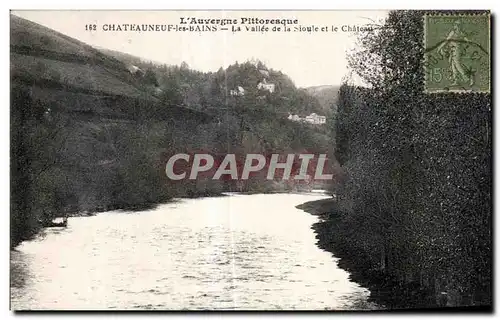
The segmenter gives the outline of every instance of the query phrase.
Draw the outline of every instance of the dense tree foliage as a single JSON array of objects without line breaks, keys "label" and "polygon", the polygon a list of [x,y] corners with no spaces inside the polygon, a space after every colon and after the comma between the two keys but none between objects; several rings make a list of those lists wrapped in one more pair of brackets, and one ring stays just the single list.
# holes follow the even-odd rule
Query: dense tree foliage
[{"label": "dense tree foliage", "polygon": [[343,233],[336,243],[337,248],[346,248],[362,261],[368,275],[375,271],[393,280],[396,286],[417,286],[428,298],[411,302],[418,306],[441,305],[454,306],[491,304],[491,121],[491,95],[475,93],[449,93],[429,94],[424,92],[423,46],[423,11],[396,11],[391,13],[383,25],[374,32],[366,33],[360,37],[360,48],[349,55],[351,68],[368,84],[369,88],[355,87],[347,83],[342,86],[338,100],[338,116],[335,124],[336,138],[336,156],[343,169],[343,177],[335,187],[340,211],[346,213],[330,231]]}]

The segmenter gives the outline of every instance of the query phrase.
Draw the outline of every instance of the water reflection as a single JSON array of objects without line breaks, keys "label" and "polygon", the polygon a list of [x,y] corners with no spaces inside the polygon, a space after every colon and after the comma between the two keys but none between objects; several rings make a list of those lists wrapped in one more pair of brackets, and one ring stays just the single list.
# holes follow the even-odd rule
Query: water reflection
[{"label": "water reflection", "polygon": [[276,194],[272,195],[233,195],[229,197],[194,199],[163,205],[154,210],[142,212],[108,212],[92,217],[71,217],[67,229],[47,231],[46,237],[22,244],[11,256],[12,282],[11,300],[13,309],[243,309],[247,310],[336,309],[372,309],[376,306],[367,302],[369,291],[348,280],[348,274],[336,266],[335,258],[316,247],[314,235],[310,227],[318,219],[295,208],[299,203],[324,198],[323,195]]}]

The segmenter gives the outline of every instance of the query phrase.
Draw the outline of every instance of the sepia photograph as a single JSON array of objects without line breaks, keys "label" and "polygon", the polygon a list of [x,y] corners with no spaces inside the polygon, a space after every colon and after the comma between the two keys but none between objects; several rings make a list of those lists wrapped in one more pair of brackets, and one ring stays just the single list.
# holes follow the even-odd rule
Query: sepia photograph
[{"label": "sepia photograph", "polygon": [[487,10],[10,10],[10,263],[10,309],[15,312],[28,311],[314,311],[346,312],[435,311],[493,312],[492,47],[492,16]]}]

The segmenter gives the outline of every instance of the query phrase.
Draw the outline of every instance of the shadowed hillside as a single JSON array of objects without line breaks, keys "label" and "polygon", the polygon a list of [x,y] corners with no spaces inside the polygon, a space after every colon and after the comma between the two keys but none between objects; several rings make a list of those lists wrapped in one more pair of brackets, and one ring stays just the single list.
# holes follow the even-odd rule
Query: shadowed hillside
[{"label": "shadowed hillside", "polygon": [[262,176],[257,176],[242,183],[229,180],[215,180],[205,177],[194,180],[173,181],[166,179],[165,162],[174,154],[203,152],[218,155],[234,153],[240,162],[247,153],[325,153],[329,149],[328,134],[325,129],[287,120],[288,112],[309,113],[321,110],[318,101],[304,90],[297,88],[289,77],[256,61],[237,63],[216,72],[205,73],[191,69],[185,62],[179,66],[158,65],[126,54],[108,51],[103,52],[53,30],[15,16],[11,18],[11,246],[30,238],[55,217],[67,214],[78,214],[115,209],[136,209],[147,208],[176,197],[194,197],[214,195],[231,190],[262,192],[293,189],[302,186],[267,180]]},{"label": "shadowed hillside", "polygon": [[[133,105],[137,103],[147,104],[151,107],[159,102],[151,89],[144,85],[142,80],[134,76],[124,63],[82,42],[33,22],[11,15],[11,35],[10,39],[11,55],[11,78],[14,83],[26,85],[30,87],[32,98],[58,105],[65,100],[63,111],[70,111],[92,113],[96,115],[125,118],[135,118],[141,110],[134,110]],[[204,115],[186,109],[174,112],[179,116],[200,117]],[[132,99],[133,103],[127,103],[127,108],[123,107],[123,99]],[[174,113],[167,116],[175,116]]]},{"label": "shadowed hillside", "polygon": [[311,95],[317,99],[322,109],[322,113],[328,117],[335,116],[337,109],[336,103],[337,101],[340,86],[330,85],[323,85],[319,86],[308,87],[304,89],[308,92],[307,93]]},{"label": "shadowed hillside", "polygon": [[[170,137],[175,136],[181,145],[192,132],[192,128],[211,121],[212,117],[200,112],[187,109],[180,105],[167,108],[154,95],[150,87],[130,73],[125,64],[81,42],[33,22],[11,15],[11,64],[11,233],[12,245],[31,237],[48,221],[57,216],[72,212],[89,212],[113,208],[142,207],[172,198],[174,192],[167,185],[162,173],[164,169],[161,154],[175,149]],[[149,123],[153,118],[157,123]]]}]

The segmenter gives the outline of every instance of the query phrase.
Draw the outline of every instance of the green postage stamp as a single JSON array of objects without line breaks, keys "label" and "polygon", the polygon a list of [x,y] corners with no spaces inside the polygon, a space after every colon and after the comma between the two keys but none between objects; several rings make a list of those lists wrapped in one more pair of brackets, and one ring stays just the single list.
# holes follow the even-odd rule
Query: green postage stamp
[{"label": "green postage stamp", "polygon": [[438,15],[429,14],[424,16],[424,37],[425,59],[424,63],[425,81],[425,92],[490,92],[491,73],[490,68],[490,14],[476,14]]}]

